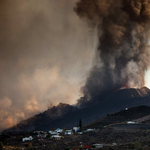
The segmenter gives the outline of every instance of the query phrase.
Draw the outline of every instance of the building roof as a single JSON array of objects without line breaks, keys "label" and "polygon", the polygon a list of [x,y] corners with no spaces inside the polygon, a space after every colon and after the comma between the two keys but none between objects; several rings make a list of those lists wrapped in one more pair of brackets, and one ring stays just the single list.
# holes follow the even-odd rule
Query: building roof
[{"label": "building roof", "polygon": [[90,148],[92,147],[86,144],[83,148]]}]

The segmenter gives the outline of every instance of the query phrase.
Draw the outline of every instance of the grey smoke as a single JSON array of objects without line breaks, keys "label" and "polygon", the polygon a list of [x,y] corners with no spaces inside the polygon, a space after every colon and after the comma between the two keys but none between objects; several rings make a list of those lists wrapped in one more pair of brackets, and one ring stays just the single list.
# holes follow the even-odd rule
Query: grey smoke
[{"label": "grey smoke", "polygon": [[[101,94],[106,95],[121,88],[139,88],[145,85],[144,80],[145,72],[148,68],[150,64],[150,48],[149,44],[150,32],[150,1],[148,0],[85,0],[79,0],[76,5],[74,9],[78,16],[89,24],[94,27],[97,26],[98,30],[99,39],[99,47],[98,45],[99,57],[100,63],[93,68],[89,76],[85,85],[82,89],[85,96],[87,100],[92,100],[93,96]],[[81,101],[79,99],[79,103],[83,103]]]},{"label": "grey smoke", "polygon": [[45,110],[52,105],[56,105],[60,102],[74,104],[81,95],[80,88],[84,83],[87,73],[91,67],[96,43],[95,36],[96,34],[95,29],[91,29],[77,17],[73,10],[76,0],[61,0],[63,1],[49,0],[0,0],[0,52],[1,50],[0,60],[0,130],[7,128],[17,123],[21,120],[25,119],[35,114]]}]

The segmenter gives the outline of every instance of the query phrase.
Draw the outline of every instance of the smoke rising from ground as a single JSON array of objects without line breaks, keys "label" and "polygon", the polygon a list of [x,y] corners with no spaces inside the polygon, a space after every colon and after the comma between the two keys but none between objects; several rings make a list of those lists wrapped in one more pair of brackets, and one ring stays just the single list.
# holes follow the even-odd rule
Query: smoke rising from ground
[{"label": "smoke rising from ground", "polygon": [[60,102],[75,104],[77,99],[81,96],[80,88],[84,83],[82,79],[86,79],[86,74],[92,64],[92,60],[96,43],[95,37],[96,33],[93,29],[89,29],[84,22],[82,22],[74,12],[73,7],[75,6],[76,0],[61,0],[63,1],[49,0],[1,0],[0,3],[0,54],[0,117],[0,130],[11,126],[15,124],[19,121],[27,118],[35,114],[45,110],[52,105],[56,105]]},{"label": "smoke rising from ground", "polygon": [[[85,96],[88,99],[98,94],[107,94],[121,88],[139,88],[145,85],[144,78],[145,72],[150,64],[150,47],[148,43],[150,36],[150,0],[89,0],[79,0],[76,5],[74,9],[78,16],[79,16],[90,24],[94,27],[97,26],[98,30],[99,40],[99,44],[98,49],[100,58],[99,60],[99,64],[94,67],[93,68],[89,76],[85,85],[82,89]],[[82,99],[78,102],[81,103],[85,101]]]},{"label": "smoke rising from ground", "polygon": [[[75,10],[80,17],[84,19],[84,23],[72,10],[78,0],[64,0],[60,1],[52,0],[0,0],[0,53],[0,118],[0,130],[10,127],[20,121],[61,102],[75,104],[77,99],[81,96],[80,87],[83,86],[82,91],[85,97],[80,99],[79,104],[88,100],[91,96],[99,94],[104,95],[117,89],[124,87],[140,87],[144,85],[144,72],[147,68],[149,63],[148,41],[149,37],[149,21],[150,17],[149,10],[149,1],[119,0],[82,0],[77,3]],[[95,61],[91,60],[95,57],[95,50],[99,39],[99,45]],[[92,69],[86,81],[87,73],[94,63],[95,65]],[[84,87],[84,79],[86,82]]]}]

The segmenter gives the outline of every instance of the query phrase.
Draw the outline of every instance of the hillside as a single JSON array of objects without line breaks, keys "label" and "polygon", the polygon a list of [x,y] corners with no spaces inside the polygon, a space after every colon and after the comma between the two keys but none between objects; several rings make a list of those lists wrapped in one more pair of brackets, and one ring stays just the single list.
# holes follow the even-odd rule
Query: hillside
[{"label": "hillside", "polygon": [[101,118],[105,117],[108,113],[111,114],[117,112],[126,108],[129,108],[137,106],[144,105],[150,106],[150,91],[148,88],[144,87],[141,89],[125,89],[119,90],[109,95],[103,99],[102,100],[100,95],[97,95],[97,101],[98,101],[95,105],[91,105],[90,107],[83,108],[79,108],[75,106],[60,103],[58,106],[55,106],[42,113],[41,113],[30,118],[7,130],[5,130],[5,132],[18,131],[22,131],[43,130],[50,130],[50,129],[59,127],[60,128],[68,128],[79,125],[78,124],[79,118],[81,118],[83,124],[86,124]]},{"label": "hillside", "polygon": [[142,123],[138,121],[141,121],[139,120],[146,121],[149,119],[150,113],[150,108],[149,106],[145,106],[143,105],[141,106],[134,107],[127,109],[129,110],[122,110],[116,113],[108,115],[108,116],[101,119],[99,119],[91,123],[84,125],[84,128],[100,128],[110,124],[114,124],[119,123],[130,121],[136,121],[140,123]]},{"label": "hillside", "polygon": [[[130,120],[139,119],[143,118],[149,115],[150,113],[150,106],[146,106],[142,105],[144,106],[139,106],[120,111],[113,114],[109,114],[108,116],[93,122],[84,126],[83,127],[83,134],[81,135],[76,133],[72,135],[64,135],[64,138],[60,140],[55,140],[48,137],[42,140],[42,142],[38,140],[39,139],[35,136],[37,135],[32,132],[16,133],[3,133],[0,137],[0,141],[2,141],[5,145],[17,147],[25,147],[25,144],[30,143],[31,141],[25,142],[25,143],[20,140],[23,137],[27,135],[32,135],[34,136],[34,140],[32,142],[32,146],[34,148],[43,150],[47,149],[60,150],[65,149],[69,146],[69,150],[73,150],[74,145],[75,146],[79,146],[81,140],[83,145],[92,145],[96,143],[103,145],[103,146],[102,150],[110,149],[115,150],[125,150],[129,149],[134,146],[136,148],[134,149],[139,149],[143,147],[145,147],[146,150],[150,150],[150,143],[149,145],[150,137],[150,125],[149,123],[145,123],[127,124],[126,122]],[[87,128],[95,129],[95,130],[87,132],[86,131]],[[113,143],[117,143],[114,146]],[[42,146],[45,145],[44,147]]]}]

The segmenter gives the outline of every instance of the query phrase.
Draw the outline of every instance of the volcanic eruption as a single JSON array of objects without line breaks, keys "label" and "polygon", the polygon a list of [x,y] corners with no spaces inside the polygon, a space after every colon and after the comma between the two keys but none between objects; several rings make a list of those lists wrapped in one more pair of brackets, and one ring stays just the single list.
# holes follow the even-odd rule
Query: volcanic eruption
[{"label": "volcanic eruption", "polygon": [[[81,75],[85,73],[80,70],[88,70],[91,65],[85,69],[92,55],[91,51],[97,41],[98,43],[96,54],[95,63],[89,73],[84,86],[81,89],[84,96],[80,98],[76,104],[72,105],[60,103],[58,106],[54,106],[46,111],[32,117],[9,129],[8,131],[21,131],[46,130],[57,127],[64,128],[69,128],[78,124],[79,118],[82,118],[83,124],[88,123],[120,110],[141,105],[146,105],[150,106],[150,90],[144,87],[144,80],[145,72],[148,68],[150,63],[150,43],[149,39],[150,34],[149,30],[150,22],[150,0],[78,0],[75,7],[74,4],[75,0],[71,1],[67,0],[62,2],[63,9],[54,14],[52,12],[59,10],[57,6],[61,3],[52,1],[44,3],[37,2],[38,9],[33,12],[33,16],[27,21],[25,30],[17,28],[12,33],[19,31],[19,41],[16,37],[16,43],[21,43],[16,49],[16,44],[12,44],[12,51],[17,51],[12,58],[17,58],[21,56],[23,60],[19,58],[19,62],[15,60],[16,68],[20,68],[17,78],[14,78],[17,69],[10,70],[10,67],[15,66],[8,62],[8,67],[2,67],[7,72],[1,77],[6,77],[2,84],[1,97],[7,97],[1,100],[2,104],[8,101],[8,105],[2,105],[2,116],[1,122],[5,122],[1,128],[5,126],[9,120],[13,122],[13,118],[17,118],[17,115],[26,117],[29,112],[33,113],[45,104],[49,100],[54,102],[61,101],[68,99],[72,101],[72,95],[77,95],[76,92],[80,86],[76,81],[80,81]],[[84,23],[76,27],[77,20],[69,13],[76,14],[86,23],[89,25],[89,30],[94,31],[93,38],[89,38],[87,42],[85,38],[93,33],[87,34],[87,25],[85,25],[85,31],[80,33],[84,28]],[[27,5],[26,11],[19,13],[22,5],[18,5],[18,10],[12,14],[23,14],[18,18],[23,18],[22,15],[30,13],[34,10],[30,5],[34,6],[35,0]],[[72,64],[86,58],[82,66],[80,61],[75,68]],[[18,54],[22,45],[26,47],[21,51],[24,56]],[[15,26],[19,22],[17,17],[16,22],[12,24]],[[93,42],[95,38],[95,31],[97,31],[97,39]],[[137,89],[129,89],[119,90],[123,88],[139,88]],[[80,34],[76,36],[76,28]],[[9,83],[7,89],[4,82]],[[19,81],[18,86],[13,81]],[[71,19],[71,25],[67,19],[67,18]],[[14,38],[8,34],[6,37]],[[27,61],[29,65],[29,67],[25,66]],[[10,14],[15,9],[10,9]],[[9,20],[14,20],[14,15]],[[53,50],[49,54],[49,49]],[[42,57],[38,57],[38,52]],[[82,46],[86,43],[87,47]],[[63,38],[66,37],[68,32],[68,38]],[[66,67],[70,68],[65,71]],[[68,7],[70,11],[66,11]],[[74,7],[74,12],[71,7]],[[9,26],[4,31],[10,28]],[[83,39],[80,38],[83,34]],[[77,55],[72,58],[77,52]],[[29,47],[25,45],[32,45]],[[73,28],[70,26],[75,25]],[[54,28],[57,32],[53,31]],[[34,57],[35,61],[32,61]],[[51,20],[51,15],[53,16]]]},{"label": "volcanic eruption", "polygon": [[[77,14],[81,18],[93,27],[97,27],[98,31],[98,35],[99,41],[98,46],[99,58],[100,60],[98,64],[93,67],[87,80],[85,85],[82,89],[86,101],[90,101],[94,96],[99,94],[106,95],[111,93],[119,89],[124,88],[140,88],[144,86],[144,79],[145,71],[147,70],[150,63],[150,51],[149,40],[150,34],[149,30],[150,26],[150,0],[79,0],[76,4],[74,10]],[[83,99],[78,101],[82,104]]]}]

